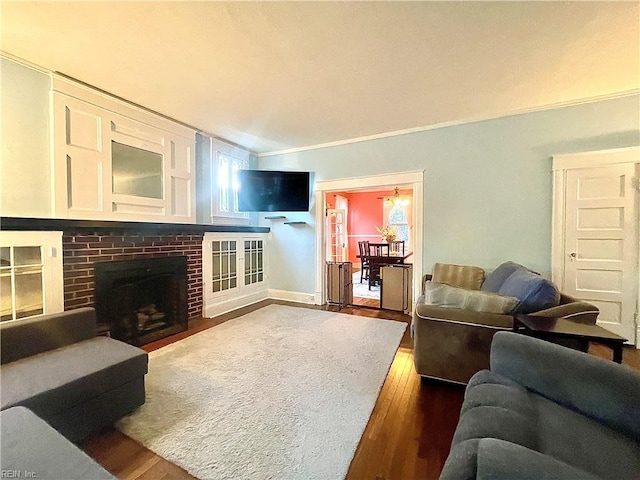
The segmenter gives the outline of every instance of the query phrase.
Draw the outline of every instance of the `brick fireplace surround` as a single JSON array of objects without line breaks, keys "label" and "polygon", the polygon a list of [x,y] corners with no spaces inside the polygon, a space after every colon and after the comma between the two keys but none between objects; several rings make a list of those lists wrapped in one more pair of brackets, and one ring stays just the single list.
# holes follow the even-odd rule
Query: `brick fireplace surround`
[{"label": "brick fireplace surround", "polygon": [[202,255],[203,233],[148,233],[138,234],[125,232],[75,231],[65,230],[63,236],[64,310],[94,306],[94,266],[96,262],[154,258],[170,256],[187,256],[187,283],[188,319],[202,316],[203,298]]},{"label": "brick fireplace surround", "polygon": [[154,258],[170,256],[187,256],[187,298],[189,319],[201,317],[203,312],[202,242],[205,232],[239,232],[268,233],[270,229],[265,227],[183,224],[170,224],[135,222],[47,219],[11,217],[0,217],[0,227],[4,230],[14,230],[27,231],[32,230],[63,231],[63,253],[64,309],[69,310],[87,306],[94,307],[94,266],[96,262]]}]

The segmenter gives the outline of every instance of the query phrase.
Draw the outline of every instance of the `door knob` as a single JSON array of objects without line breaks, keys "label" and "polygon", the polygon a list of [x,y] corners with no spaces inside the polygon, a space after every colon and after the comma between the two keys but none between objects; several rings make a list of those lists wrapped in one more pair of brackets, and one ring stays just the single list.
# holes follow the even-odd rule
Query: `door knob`
[{"label": "door knob", "polygon": [[572,252],[569,254],[569,258],[570,257],[572,261],[576,259],[577,255],[576,252]]}]

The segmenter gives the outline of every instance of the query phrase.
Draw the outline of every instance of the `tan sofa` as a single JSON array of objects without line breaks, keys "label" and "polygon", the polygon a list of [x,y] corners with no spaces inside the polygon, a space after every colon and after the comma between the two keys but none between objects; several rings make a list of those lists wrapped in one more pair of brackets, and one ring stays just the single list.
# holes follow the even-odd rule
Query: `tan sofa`
[{"label": "tan sofa", "polygon": [[[450,306],[429,305],[425,303],[425,292],[434,284],[443,284],[466,290],[479,291],[485,283],[485,272],[482,268],[476,267],[445,264],[435,264],[433,274],[424,275],[423,282],[422,295],[418,300],[413,314],[412,331],[414,342],[414,361],[416,372],[422,376],[466,385],[470,378],[478,371],[489,368],[489,358],[491,342],[496,332],[513,330],[513,317],[511,313],[492,313]],[[530,314],[548,317],[566,318],[580,323],[595,324],[599,310],[594,306],[560,293],[557,305],[534,312],[525,312]],[[505,264],[503,264],[486,279],[489,283],[496,283],[496,277]],[[577,349],[577,345],[564,344]]]}]

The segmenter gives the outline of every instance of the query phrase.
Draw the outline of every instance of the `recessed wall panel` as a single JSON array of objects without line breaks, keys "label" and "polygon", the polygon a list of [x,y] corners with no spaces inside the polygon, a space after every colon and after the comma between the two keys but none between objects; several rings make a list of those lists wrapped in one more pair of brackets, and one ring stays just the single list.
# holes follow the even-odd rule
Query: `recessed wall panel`
[{"label": "recessed wall panel", "polygon": [[600,270],[589,270],[577,269],[576,274],[576,290],[582,292],[595,292],[620,293],[622,288],[622,271]]},{"label": "recessed wall panel", "polygon": [[619,198],[624,197],[624,175],[618,176],[586,177],[578,179],[578,200],[586,199]]},{"label": "recessed wall panel", "polygon": [[579,230],[619,229],[623,228],[623,209],[619,207],[611,207],[609,208],[579,208],[577,214],[577,226]]},{"label": "recessed wall panel", "polygon": [[79,159],[75,156],[67,156],[67,170],[68,208],[72,210],[102,211],[103,172],[102,163],[99,159],[94,159],[86,156]]},{"label": "recessed wall panel", "polygon": [[67,144],[73,146],[95,151],[101,151],[101,117],[66,106],[66,124]]},{"label": "recessed wall panel", "polygon": [[178,216],[189,216],[190,212],[190,180],[178,177],[172,177],[171,181],[172,195],[171,197],[172,201],[172,214]]},{"label": "recessed wall panel", "polygon": [[598,323],[621,324],[621,304],[618,302],[612,302],[593,300],[585,300],[598,308],[600,312],[597,319]]},{"label": "recessed wall panel", "polygon": [[624,243],[622,239],[577,239],[577,255],[579,260],[606,261],[623,261],[623,247]]}]

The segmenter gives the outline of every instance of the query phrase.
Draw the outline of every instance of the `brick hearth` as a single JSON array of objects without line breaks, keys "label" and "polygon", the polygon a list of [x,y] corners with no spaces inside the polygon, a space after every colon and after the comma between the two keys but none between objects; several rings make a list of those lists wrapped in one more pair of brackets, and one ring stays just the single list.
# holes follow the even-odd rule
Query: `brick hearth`
[{"label": "brick hearth", "polygon": [[164,257],[169,256],[187,256],[187,277],[188,318],[196,318],[202,316],[203,296],[202,264],[202,249],[203,233],[177,234],[171,233],[136,234],[125,232],[106,232],[65,231],[63,237],[64,304],[66,310],[94,306],[94,266],[95,262]]}]

